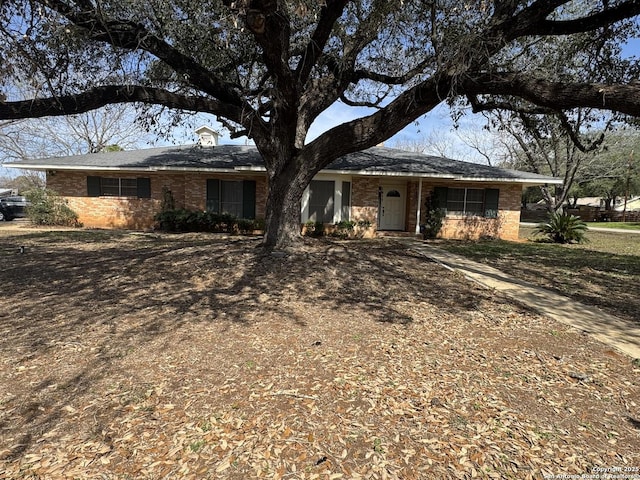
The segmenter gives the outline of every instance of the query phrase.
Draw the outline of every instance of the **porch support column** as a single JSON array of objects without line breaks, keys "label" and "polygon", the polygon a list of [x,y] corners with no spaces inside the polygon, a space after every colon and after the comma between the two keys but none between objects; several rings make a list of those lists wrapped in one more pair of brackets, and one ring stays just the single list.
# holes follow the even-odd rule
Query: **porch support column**
[{"label": "porch support column", "polygon": [[419,178],[418,188],[416,218],[416,223],[415,232],[416,234],[420,234],[420,230],[421,208],[422,187],[422,183],[423,179]]}]

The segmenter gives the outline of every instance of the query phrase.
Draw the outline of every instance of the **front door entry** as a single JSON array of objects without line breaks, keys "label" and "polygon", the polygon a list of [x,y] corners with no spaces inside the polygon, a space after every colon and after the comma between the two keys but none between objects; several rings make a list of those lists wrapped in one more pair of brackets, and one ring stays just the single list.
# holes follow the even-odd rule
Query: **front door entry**
[{"label": "front door entry", "polygon": [[383,185],[381,188],[380,209],[379,213],[380,217],[379,226],[379,230],[404,230],[405,226],[406,190],[406,185]]}]

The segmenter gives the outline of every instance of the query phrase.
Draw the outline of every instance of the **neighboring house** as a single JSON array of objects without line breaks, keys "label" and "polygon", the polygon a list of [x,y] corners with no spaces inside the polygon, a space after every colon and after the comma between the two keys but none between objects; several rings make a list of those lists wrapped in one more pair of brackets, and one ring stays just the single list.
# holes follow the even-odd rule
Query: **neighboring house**
[{"label": "neighboring house", "polygon": [[640,217],[640,197],[633,197],[628,199],[625,207],[625,202],[624,197],[617,197],[610,210],[606,208],[606,199],[602,197],[584,197],[577,200],[575,208],[567,209],[568,213],[579,216],[583,221],[623,221],[637,221]]},{"label": "neighboring house", "polygon": [[[626,205],[626,211],[636,211],[640,210],[640,197],[632,197],[627,200]],[[625,209],[625,205],[624,198],[621,198],[614,208],[616,211],[621,212]]]},{"label": "neighboring house", "polygon": [[[585,207],[605,210],[607,203],[607,199],[603,197],[582,197],[575,202],[576,208],[581,208]],[[623,196],[617,196],[614,201],[612,201],[611,209],[617,211],[623,211],[625,208],[625,200]],[[632,197],[627,200],[626,207],[627,211],[640,209],[640,197]]]},{"label": "neighboring house", "polygon": [[[301,223],[311,221],[332,224],[346,220],[370,222],[372,231],[397,231],[417,233],[427,214],[426,204],[438,204],[448,210],[441,236],[452,238],[476,238],[484,235],[509,239],[518,239],[522,188],[526,186],[561,183],[560,179],[381,147],[375,147],[339,158],[316,176],[304,194],[301,205]],[[267,195],[267,177],[261,156],[255,146],[217,145],[217,135],[210,128],[198,128],[202,140],[199,145],[115,152],[15,162],[4,166],[46,171],[47,187],[66,198],[70,207],[79,214],[81,223],[89,227],[145,229],[152,226],[154,215],[160,210],[165,193],[170,191],[177,208],[183,208],[227,212],[242,218],[264,218]]]}]

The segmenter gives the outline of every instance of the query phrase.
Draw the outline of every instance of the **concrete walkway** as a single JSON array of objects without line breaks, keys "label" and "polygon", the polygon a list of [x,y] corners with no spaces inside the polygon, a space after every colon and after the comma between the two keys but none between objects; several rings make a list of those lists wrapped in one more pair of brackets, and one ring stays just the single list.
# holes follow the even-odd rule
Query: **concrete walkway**
[{"label": "concrete walkway", "polygon": [[[640,230],[636,229],[632,229],[610,228],[593,226],[589,225],[587,231],[593,231],[615,233],[619,233],[640,234]],[[537,227],[538,223],[524,222],[520,222],[520,226],[529,227]]]},{"label": "concrete walkway", "polygon": [[558,321],[588,333],[600,341],[614,347],[633,358],[640,358],[640,326],[606,313],[595,307],[584,305],[554,292],[523,282],[487,265],[478,263],[414,239],[407,239],[410,248],[415,251],[452,270],[460,272],[470,279],[486,287],[503,292],[516,301],[526,305]]}]

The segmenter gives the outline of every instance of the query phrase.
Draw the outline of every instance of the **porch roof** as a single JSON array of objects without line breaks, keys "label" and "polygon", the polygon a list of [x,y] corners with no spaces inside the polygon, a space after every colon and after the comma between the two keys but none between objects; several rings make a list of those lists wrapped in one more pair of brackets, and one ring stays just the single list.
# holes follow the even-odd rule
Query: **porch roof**
[{"label": "porch roof", "polygon": [[[201,172],[266,172],[263,161],[255,146],[233,145],[221,145],[213,147],[195,146],[164,147],[137,150],[18,161],[3,164],[7,167],[36,170],[115,171],[144,172],[162,171]],[[374,147],[366,150],[345,155],[326,167],[321,173],[378,176],[430,178],[471,181],[486,181],[531,184],[552,184],[561,183],[560,179],[530,173],[393,149],[384,147]]]}]

